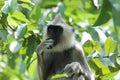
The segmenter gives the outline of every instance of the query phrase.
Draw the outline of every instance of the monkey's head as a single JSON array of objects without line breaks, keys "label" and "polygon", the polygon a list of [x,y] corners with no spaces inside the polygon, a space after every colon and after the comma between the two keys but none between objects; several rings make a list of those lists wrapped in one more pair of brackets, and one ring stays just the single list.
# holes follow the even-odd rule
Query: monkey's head
[{"label": "monkey's head", "polygon": [[52,51],[57,52],[62,51],[66,49],[71,48],[73,46],[74,46],[75,43],[74,30],[75,32],[74,28],[66,24],[62,18],[60,14],[58,14],[53,21],[48,24],[44,31],[45,31],[44,34],[43,38],[44,40],[48,39],[52,39],[54,41],[53,46],[52,48],[47,51]]}]

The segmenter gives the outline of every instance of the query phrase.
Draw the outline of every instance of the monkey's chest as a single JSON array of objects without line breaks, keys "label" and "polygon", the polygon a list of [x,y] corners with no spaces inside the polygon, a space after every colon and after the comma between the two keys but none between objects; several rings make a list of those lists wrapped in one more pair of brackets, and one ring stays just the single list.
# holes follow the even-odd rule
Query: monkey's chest
[{"label": "monkey's chest", "polygon": [[48,72],[52,73],[50,74],[55,74],[62,73],[63,70],[66,65],[72,62],[72,60],[71,53],[67,53],[69,52],[65,53],[55,53],[51,54],[51,58],[52,58],[51,62],[49,66],[49,70],[48,68],[49,71]]}]

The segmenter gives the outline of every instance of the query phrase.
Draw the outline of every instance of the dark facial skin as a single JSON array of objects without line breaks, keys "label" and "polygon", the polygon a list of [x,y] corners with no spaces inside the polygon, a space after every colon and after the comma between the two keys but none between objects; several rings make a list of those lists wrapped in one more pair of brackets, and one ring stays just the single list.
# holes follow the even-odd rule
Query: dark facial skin
[{"label": "dark facial skin", "polygon": [[53,39],[54,41],[53,47],[54,46],[59,42],[59,39],[61,35],[63,32],[63,28],[61,26],[57,25],[49,25],[47,29],[47,34],[49,38],[47,39]]}]

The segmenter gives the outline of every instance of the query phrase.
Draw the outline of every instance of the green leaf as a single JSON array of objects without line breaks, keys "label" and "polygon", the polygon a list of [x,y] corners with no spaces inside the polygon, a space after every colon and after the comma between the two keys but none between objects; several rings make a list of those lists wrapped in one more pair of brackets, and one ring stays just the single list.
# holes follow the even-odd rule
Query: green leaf
[{"label": "green leaf", "polygon": [[[38,39],[33,35],[29,36],[26,40],[27,45],[27,49],[26,53],[30,58],[32,56],[36,48],[37,44],[38,45],[37,41],[38,43]],[[31,43],[32,41],[32,45]]]},{"label": "green leaf", "polygon": [[119,34],[120,34],[119,30],[120,24],[119,20],[120,22],[120,14],[119,16],[120,12],[120,0],[110,0],[111,4],[113,8],[112,11],[113,17],[114,27],[116,31],[116,35],[117,33],[118,38],[120,38]]},{"label": "green leaf", "polygon": [[[93,57],[91,58],[92,60],[89,60],[88,62],[91,68],[95,70],[93,71],[97,71],[99,68],[98,67],[93,60],[93,59]],[[88,58],[87,57],[87,59],[88,59]]]},{"label": "green leaf", "polygon": [[85,53],[89,54],[93,51],[96,50],[100,52],[100,43],[96,41],[89,40],[85,42],[83,46],[83,48],[85,52]]},{"label": "green leaf", "polygon": [[13,57],[13,53],[11,52],[9,48],[9,44],[8,43],[5,47],[5,49],[7,53],[8,58],[12,58]]},{"label": "green leaf", "polygon": [[29,21],[23,13],[19,11],[15,10],[13,14],[11,16],[14,18],[23,22],[29,22]]},{"label": "green leaf", "polygon": [[9,1],[5,1],[4,5],[1,10],[4,14],[8,14],[9,9],[8,2]]},{"label": "green leaf", "polygon": [[2,8],[4,4],[4,0],[0,0],[0,10]]},{"label": "green leaf", "polygon": [[20,49],[22,47],[22,43],[20,42],[14,41],[10,44],[9,48],[12,53],[17,53]]},{"label": "green leaf", "polygon": [[110,37],[108,37],[105,42],[104,48],[107,54],[113,53],[116,47],[116,41],[114,40]]},{"label": "green leaf", "polygon": [[120,0],[109,0],[112,6],[118,11],[120,11]]},{"label": "green leaf", "polygon": [[9,11],[11,14],[15,11],[15,10],[17,6],[17,0],[9,0],[5,1],[5,3],[3,7],[2,6],[2,11],[4,14],[8,14]]},{"label": "green leaf", "polygon": [[102,78],[99,80],[120,80],[118,79],[114,79],[114,77],[118,72],[119,71],[115,72],[112,72],[106,75],[100,77]]},{"label": "green leaf", "polygon": [[14,35],[16,39],[20,39],[24,37],[24,36],[27,31],[27,24],[25,23],[26,24],[22,24],[18,26],[17,30],[16,30]]},{"label": "green leaf", "polygon": [[115,63],[118,56],[118,54],[114,53],[116,54],[112,54],[109,59],[114,63],[114,61]]},{"label": "green leaf", "polygon": [[39,21],[41,15],[40,6],[41,8],[40,3],[36,5],[31,13],[30,17],[31,19],[37,21],[35,22]]},{"label": "green leaf", "polygon": [[63,2],[59,2],[58,5],[58,12],[56,13],[62,13],[60,14],[64,15],[64,12],[66,8],[64,3]]},{"label": "green leaf", "polygon": [[93,40],[98,41],[99,41],[99,37],[98,33],[94,28],[88,27],[87,30],[88,33],[90,33],[93,39]]},{"label": "green leaf", "polygon": [[2,13],[2,16],[0,22],[1,20],[2,26],[3,27],[5,28],[7,26],[5,25],[7,22],[7,20],[8,14]]},{"label": "green leaf", "polygon": [[15,68],[16,62],[15,64],[15,59],[14,54],[12,57],[8,59],[8,64],[13,70]]},{"label": "green leaf", "polygon": [[18,0],[23,2],[26,3],[31,3],[31,0]]},{"label": "green leaf", "polygon": [[28,9],[30,11],[33,9],[27,4],[20,4],[23,8]]},{"label": "green leaf", "polygon": [[93,59],[94,64],[95,63],[98,68],[102,68],[103,66],[102,62],[98,59]]},{"label": "green leaf", "polygon": [[26,63],[25,62],[21,62],[23,63],[20,65],[19,73],[22,74],[25,72],[26,67]]},{"label": "green leaf", "polygon": [[105,66],[110,66],[115,67],[114,63],[108,58],[99,58],[99,59],[104,65]]},{"label": "green leaf", "polygon": [[67,78],[68,76],[68,75],[64,73],[65,74],[57,74],[53,76],[52,76],[50,80],[55,80],[61,78]]},{"label": "green leaf", "polygon": [[8,32],[4,29],[1,29],[0,32],[0,40],[5,41],[6,41]]},{"label": "green leaf", "polygon": [[118,44],[118,51],[120,54],[120,44]]},{"label": "green leaf", "polygon": [[110,20],[111,16],[111,11],[112,7],[109,1],[110,0],[103,0],[103,4],[102,9],[98,18],[94,24],[94,26],[96,26],[101,25],[105,23],[109,20]]},{"label": "green leaf", "polygon": [[[118,11],[114,9],[112,9],[113,19],[113,20],[115,27],[120,27],[120,11]],[[119,33],[119,30],[118,31]]]},{"label": "green leaf", "polygon": [[9,12],[12,14],[15,10],[17,6],[17,0],[8,0],[9,8]]},{"label": "green leaf", "polygon": [[104,75],[110,73],[109,67],[108,66],[104,66],[103,68],[102,66],[102,74]]}]

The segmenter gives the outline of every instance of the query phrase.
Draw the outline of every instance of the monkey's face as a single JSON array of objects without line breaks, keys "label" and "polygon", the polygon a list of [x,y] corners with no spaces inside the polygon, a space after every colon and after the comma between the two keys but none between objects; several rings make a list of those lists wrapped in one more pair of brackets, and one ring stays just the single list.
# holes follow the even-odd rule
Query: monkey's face
[{"label": "monkey's face", "polygon": [[46,51],[51,52],[49,51],[53,52],[57,52],[62,51],[71,47],[74,46],[75,41],[75,37],[74,32],[76,30],[72,29],[74,28],[65,23],[61,16],[59,15],[60,16],[56,16],[54,20],[52,21],[44,28],[43,41],[46,41],[50,47],[51,48],[46,49]]},{"label": "monkey's face", "polygon": [[54,46],[58,43],[63,32],[63,28],[61,26],[57,25],[48,25],[47,29],[47,33],[48,39],[52,39],[54,41],[53,46]]}]

